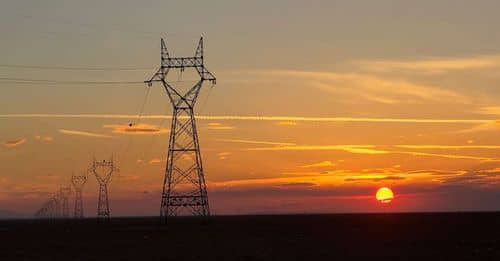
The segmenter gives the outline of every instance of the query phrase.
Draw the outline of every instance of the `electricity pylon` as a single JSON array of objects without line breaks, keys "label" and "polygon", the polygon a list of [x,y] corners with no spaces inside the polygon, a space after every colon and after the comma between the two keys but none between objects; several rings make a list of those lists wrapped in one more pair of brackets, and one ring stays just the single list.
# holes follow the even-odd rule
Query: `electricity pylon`
[{"label": "electricity pylon", "polygon": [[61,216],[64,218],[68,218],[69,216],[69,197],[72,191],[70,186],[63,186],[60,188],[59,195],[61,206]]},{"label": "electricity pylon", "polygon": [[[172,105],[173,111],[168,152],[163,187],[160,210],[161,219],[166,223],[169,216],[188,214],[203,216],[209,216],[210,214],[208,198],[195,120],[194,107],[199,93],[205,80],[215,84],[217,79],[204,66],[203,38],[200,38],[194,57],[170,57],[165,41],[161,38],[161,62],[160,67],[150,80],[145,81],[150,87],[155,82],[161,82],[164,87]],[[192,87],[185,92],[165,80],[170,69],[178,69],[182,72],[186,68],[195,68],[201,79]]]},{"label": "electricity pylon", "polygon": [[60,217],[60,203],[58,198],[57,195],[51,197],[48,201],[44,203],[40,209],[36,211],[34,215],[35,217],[49,219],[56,218]]},{"label": "electricity pylon", "polygon": [[109,161],[104,160],[102,161],[97,161],[94,159],[91,169],[95,176],[100,186],[99,193],[97,213],[97,217],[100,219],[110,219],[110,214],[108,196],[108,185],[111,179],[113,173],[116,169],[113,162],[113,158]]},{"label": "electricity pylon", "polygon": [[83,203],[83,199],[82,194],[83,188],[87,181],[87,176],[86,174],[80,175],[74,175],[73,173],[71,181],[75,192],[74,213],[74,218],[80,219],[84,217]]}]

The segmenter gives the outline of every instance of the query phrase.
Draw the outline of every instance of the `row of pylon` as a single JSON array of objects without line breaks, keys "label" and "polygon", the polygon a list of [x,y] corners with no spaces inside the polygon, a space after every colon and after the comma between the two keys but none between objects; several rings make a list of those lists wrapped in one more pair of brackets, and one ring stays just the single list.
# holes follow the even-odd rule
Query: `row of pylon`
[{"label": "row of pylon", "polygon": [[74,191],[74,207],[73,218],[80,219],[84,218],[83,195],[83,190],[88,178],[87,173],[91,171],[95,176],[100,186],[97,211],[97,217],[108,219],[110,215],[109,203],[107,189],[108,185],[111,180],[112,174],[117,169],[114,165],[113,159],[109,160],[97,161],[94,159],[93,163],[88,171],[81,175],[77,175],[73,174],[71,178],[71,186],[61,186],[59,190],[55,193],[44,203],[40,209],[35,212],[35,217],[47,219],[64,218],[70,218],[69,201],[70,196]]}]

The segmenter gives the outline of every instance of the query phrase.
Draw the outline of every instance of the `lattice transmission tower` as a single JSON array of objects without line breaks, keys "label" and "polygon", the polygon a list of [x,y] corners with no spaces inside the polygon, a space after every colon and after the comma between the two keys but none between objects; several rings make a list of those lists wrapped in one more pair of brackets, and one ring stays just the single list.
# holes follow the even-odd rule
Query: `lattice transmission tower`
[{"label": "lattice transmission tower", "polygon": [[60,202],[56,194],[55,196],[50,197],[49,200],[44,203],[40,209],[35,212],[34,216],[38,218],[48,219],[59,218],[61,214],[60,211]]},{"label": "lattice transmission tower", "polygon": [[[198,136],[196,126],[194,108],[198,96],[204,82],[208,81],[215,85],[217,79],[204,66],[203,38],[200,38],[194,57],[170,57],[165,41],[161,38],[161,62],[160,67],[153,77],[145,82],[150,86],[155,82],[160,82],[165,89],[173,109],[169,143],[160,209],[160,214],[162,221],[166,222],[169,216],[190,214],[201,216],[209,216],[210,212],[207,191],[203,169]],[[172,68],[182,71],[186,68],[194,68],[200,77],[196,84],[185,91],[175,86],[167,80],[167,75]]]},{"label": "lattice transmission tower", "polygon": [[69,196],[71,195],[72,191],[70,186],[63,186],[60,188],[59,195],[61,206],[61,216],[64,218],[68,218],[69,216]]},{"label": "lattice transmission tower", "polygon": [[87,176],[86,174],[80,175],[74,175],[73,173],[71,180],[75,192],[74,213],[74,218],[80,219],[84,217],[83,201],[83,197],[82,195],[83,189],[87,181]]},{"label": "lattice transmission tower", "polygon": [[110,219],[110,213],[108,195],[108,185],[112,177],[113,171],[117,170],[112,159],[109,161],[104,160],[102,161],[97,161],[94,159],[91,169],[95,176],[100,186],[99,193],[97,212],[97,217],[100,219]]}]

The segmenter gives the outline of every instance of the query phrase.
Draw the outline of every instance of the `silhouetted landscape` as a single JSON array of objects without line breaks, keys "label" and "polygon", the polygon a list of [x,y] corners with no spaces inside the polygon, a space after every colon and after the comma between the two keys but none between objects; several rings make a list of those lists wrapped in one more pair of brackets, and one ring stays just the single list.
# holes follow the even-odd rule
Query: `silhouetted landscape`
[{"label": "silhouetted landscape", "polygon": [[350,214],[308,215],[214,216],[206,223],[201,223],[200,219],[192,217],[173,218],[167,226],[159,226],[158,217],[144,218],[118,218],[99,223],[94,219],[86,219],[82,221],[66,220],[18,220],[2,221],[0,224],[2,260],[187,260],[340,260],[344,258],[360,260],[378,260],[382,258],[386,260],[449,260],[453,259],[466,260],[488,259],[495,260],[500,257],[500,213],[420,213],[418,214]]}]

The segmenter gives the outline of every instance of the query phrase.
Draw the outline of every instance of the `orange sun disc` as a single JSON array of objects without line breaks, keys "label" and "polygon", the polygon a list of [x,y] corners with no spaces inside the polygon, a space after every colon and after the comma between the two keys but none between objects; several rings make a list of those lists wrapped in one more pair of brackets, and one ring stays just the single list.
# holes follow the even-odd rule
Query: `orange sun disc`
[{"label": "orange sun disc", "polygon": [[382,203],[390,203],[394,198],[394,194],[392,190],[390,188],[386,187],[383,187],[379,189],[378,190],[376,193],[376,199]]}]

